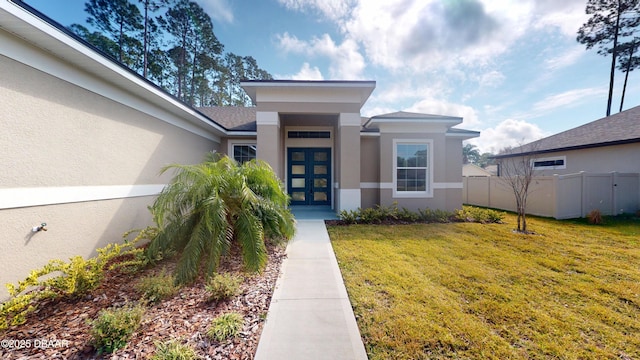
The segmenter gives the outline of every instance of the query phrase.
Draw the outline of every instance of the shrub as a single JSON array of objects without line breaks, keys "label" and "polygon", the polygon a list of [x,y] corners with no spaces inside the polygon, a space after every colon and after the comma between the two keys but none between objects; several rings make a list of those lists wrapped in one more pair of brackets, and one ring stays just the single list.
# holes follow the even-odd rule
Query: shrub
[{"label": "shrub", "polygon": [[597,225],[602,224],[603,219],[601,213],[598,209],[595,209],[590,211],[587,215],[587,221],[591,224]]},{"label": "shrub", "polygon": [[[41,299],[54,298],[60,296],[73,297],[85,294],[99,286],[104,276],[105,269],[125,268],[134,271],[146,266],[147,262],[142,249],[136,246],[139,241],[152,239],[157,233],[157,228],[148,227],[143,230],[132,230],[123,235],[124,240],[122,244],[113,243],[96,250],[98,254],[95,258],[85,259],[80,256],[71,257],[68,263],[58,259],[52,260],[46,265],[40,269],[34,270],[23,280],[19,281],[17,285],[11,284],[6,285],[11,298],[0,305],[0,330],[5,329],[9,326],[19,325],[26,322],[26,316],[37,308],[37,304]],[[128,236],[135,231],[139,234],[132,240],[128,240]],[[115,261],[124,258],[129,259],[124,261]]]},{"label": "shrub", "polygon": [[419,214],[416,213],[411,211],[406,208],[403,207],[397,214],[397,219],[403,221],[413,223],[413,222],[417,222],[420,218]]},{"label": "shrub", "polygon": [[219,301],[228,299],[233,297],[237,295],[239,291],[239,287],[243,279],[240,277],[232,274],[226,273],[224,274],[218,274],[211,278],[205,288],[209,294],[209,301]]},{"label": "shrub", "polygon": [[484,223],[502,223],[503,218],[504,220],[505,213],[497,211],[490,209],[481,208],[469,206],[466,206],[462,209],[457,210],[454,214],[455,219],[459,221],[475,222]]},{"label": "shrub", "polygon": [[157,303],[164,299],[168,298],[174,295],[178,292],[179,288],[175,283],[172,275],[166,273],[166,269],[162,269],[160,273],[156,275],[149,275],[140,279],[137,285],[138,290],[142,293],[142,297],[151,303]]},{"label": "shrub", "polygon": [[243,324],[243,319],[242,315],[236,312],[231,312],[219,316],[213,320],[211,326],[207,331],[207,336],[212,339],[220,342],[233,337],[237,336],[241,329]]},{"label": "shrub", "polygon": [[175,340],[171,340],[164,342],[155,342],[156,350],[155,354],[150,358],[153,360],[194,360],[198,358],[196,353],[194,349],[187,345],[182,344]]},{"label": "shrub", "polygon": [[181,253],[176,269],[176,283],[188,283],[194,281],[202,264],[208,276],[213,276],[222,256],[230,253],[233,244],[240,246],[244,266],[251,271],[261,271],[267,260],[265,237],[277,237],[292,238],[295,229],[293,216],[288,208],[289,198],[282,183],[267,163],[258,159],[241,164],[230,158],[212,154],[204,162],[194,165],[171,165],[162,169],[163,173],[173,168],[177,173],[156,199],[151,209],[154,218],[160,229],[157,237],[152,240],[147,249],[147,257],[150,261],[169,250]]},{"label": "shrub", "polygon": [[126,306],[121,308],[107,309],[101,310],[95,320],[89,321],[90,329],[90,333],[93,339],[93,343],[99,354],[106,353],[110,353],[125,346],[134,331],[138,328],[144,313],[144,308],[139,305],[134,306]]},{"label": "shrub", "polygon": [[356,224],[359,218],[359,211],[351,210],[341,210],[339,214],[338,215],[339,219],[346,224]]}]

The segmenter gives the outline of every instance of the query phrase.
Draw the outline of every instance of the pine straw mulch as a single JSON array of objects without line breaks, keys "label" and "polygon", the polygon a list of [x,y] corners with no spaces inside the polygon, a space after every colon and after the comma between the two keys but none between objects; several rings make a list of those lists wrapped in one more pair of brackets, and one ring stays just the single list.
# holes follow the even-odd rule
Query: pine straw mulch
[{"label": "pine straw mulch", "polygon": [[[181,288],[178,294],[155,305],[147,306],[141,325],[124,348],[113,353],[99,356],[92,345],[87,321],[95,318],[101,309],[133,303],[139,300],[141,295],[136,289],[136,280],[146,275],[159,273],[164,267],[171,272],[175,267],[175,260],[166,260],[153,267],[134,274],[128,274],[121,271],[108,271],[100,287],[80,299],[57,299],[41,304],[36,312],[30,314],[26,323],[0,332],[0,340],[19,340],[24,344],[30,340],[30,348],[8,349],[5,341],[0,349],[0,359],[147,359],[154,354],[156,347],[154,343],[175,339],[194,348],[199,357],[205,359],[253,359],[254,357],[285,251],[283,246],[268,246],[269,258],[267,266],[261,274],[245,274],[238,256],[230,256],[223,261],[218,272],[231,272],[241,274],[244,278],[239,295],[224,302],[209,302],[204,287],[205,281],[202,276],[192,285]],[[220,343],[207,337],[205,334],[215,316],[235,310],[244,316],[243,329],[238,337]]]}]

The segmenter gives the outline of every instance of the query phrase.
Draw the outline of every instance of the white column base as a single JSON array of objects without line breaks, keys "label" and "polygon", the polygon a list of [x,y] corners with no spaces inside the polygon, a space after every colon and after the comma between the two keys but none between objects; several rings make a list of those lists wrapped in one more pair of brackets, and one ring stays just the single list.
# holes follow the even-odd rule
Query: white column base
[{"label": "white column base", "polygon": [[338,206],[337,211],[347,210],[357,210],[361,205],[361,189],[338,189]]}]

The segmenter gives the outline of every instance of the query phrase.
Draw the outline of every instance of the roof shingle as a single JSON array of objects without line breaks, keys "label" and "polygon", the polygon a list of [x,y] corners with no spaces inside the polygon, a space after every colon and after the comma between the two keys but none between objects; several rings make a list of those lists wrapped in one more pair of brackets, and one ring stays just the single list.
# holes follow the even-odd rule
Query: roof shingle
[{"label": "roof shingle", "polygon": [[523,153],[544,153],[575,149],[604,146],[636,142],[640,142],[640,106],[635,107],[618,113],[548,137],[527,144],[515,149],[505,156],[521,155]]},{"label": "roof shingle", "polygon": [[197,110],[216,122],[224,126],[227,130],[236,131],[256,131],[256,107],[251,107],[220,106],[218,107],[198,107]]}]

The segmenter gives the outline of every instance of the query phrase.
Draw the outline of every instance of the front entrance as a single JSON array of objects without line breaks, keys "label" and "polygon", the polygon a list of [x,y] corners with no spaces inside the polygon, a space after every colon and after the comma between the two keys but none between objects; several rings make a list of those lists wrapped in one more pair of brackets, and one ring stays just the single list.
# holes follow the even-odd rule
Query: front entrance
[{"label": "front entrance", "polygon": [[291,197],[291,205],[331,205],[331,189],[330,185],[331,179],[331,148],[288,148],[288,173],[287,184],[288,192]]}]

